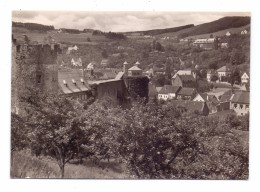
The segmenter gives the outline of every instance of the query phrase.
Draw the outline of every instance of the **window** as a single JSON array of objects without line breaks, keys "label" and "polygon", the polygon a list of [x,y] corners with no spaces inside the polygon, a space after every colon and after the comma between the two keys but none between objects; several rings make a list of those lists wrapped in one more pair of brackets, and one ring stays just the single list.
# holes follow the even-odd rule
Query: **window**
[{"label": "window", "polygon": [[244,108],[243,107],[242,103],[241,105],[240,103],[240,109]]},{"label": "window", "polygon": [[234,104],[234,108],[237,108],[237,104]]},{"label": "window", "polygon": [[249,107],[249,105],[246,105],[246,109],[250,108]]}]

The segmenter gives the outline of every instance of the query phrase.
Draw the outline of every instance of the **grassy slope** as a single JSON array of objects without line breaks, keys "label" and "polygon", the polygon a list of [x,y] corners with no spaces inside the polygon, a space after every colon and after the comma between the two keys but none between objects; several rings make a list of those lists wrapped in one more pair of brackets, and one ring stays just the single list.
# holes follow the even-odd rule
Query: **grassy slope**
[{"label": "grassy slope", "polygon": [[[57,42],[61,42],[69,44],[87,44],[94,45],[101,42],[108,42],[112,41],[103,36],[92,36],[92,34],[90,33],[71,34],[67,33],[58,33],[55,31],[41,32],[35,31],[31,31],[24,28],[17,27],[13,27],[12,32],[13,30],[14,37],[19,40],[23,40],[23,35],[26,34],[31,40],[32,41],[43,42],[46,37],[50,36]],[[92,42],[88,42],[88,37],[91,41]]]},{"label": "grassy slope", "polygon": [[[209,38],[211,34],[213,34],[214,38],[216,36],[221,36],[225,35],[227,31],[231,32],[232,33],[240,33],[242,30],[250,28],[250,24],[248,24],[248,25],[236,28],[230,28],[223,30],[214,32],[214,33],[206,33],[204,34],[191,36],[185,37],[186,39],[189,38],[195,39],[200,38]],[[184,29],[176,32],[168,33],[161,34],[156,36],[157,37],[166,37],[164,36],[172,37],[176,37],[181,34],[193,31],[194,30],[201,26],[195,26],[195,27]]]},{"label": "grassy slope", "polygon": [[[11,178],[24,178],[28,177],[33,178],[59,178],[60,176],[59,168],[56,161],[48,159],[44,157],[39,158],[33,157],[29,154],[24,152],[14,152],[13,162],[11,168]],[[111,163],[103,162],[102,161],[101,166],[97,166],[89,161],[85,161],[82,165],[72,164],[67,164],[65,167],[65,178],[86,178],[97,179],[101,178],[106,179],[118,179],[129,178],[128,174],[123,173],[123,169],[121,165],[115,162],[109,162]]]}]

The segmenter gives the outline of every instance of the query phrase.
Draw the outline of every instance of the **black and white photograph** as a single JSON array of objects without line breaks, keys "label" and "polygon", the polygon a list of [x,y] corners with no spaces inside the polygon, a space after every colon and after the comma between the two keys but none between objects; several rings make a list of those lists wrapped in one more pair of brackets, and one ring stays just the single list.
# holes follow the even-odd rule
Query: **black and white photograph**
[{"label": "black and white photograph", "polygon": [[250,78],[250,13],[246,13],[132,12],[81,12],[21,11],[12,12],[12,76],[11,147],[11,178],[63,178],[158,179],[249,179],[249,150]]},{"label": "black and white photograph", "polygon": [[257,151],[257,118],[259,109],[257,87],[259,82],[257,52],[256,13],[252,3],[247,6],[243,2],[235,4],[221,0],[219,4],[214,1],[203,4],[204,0],[187,4],[175,1],[167,4],[156,0],[133,2],[128,4],[106,3],[91,1],[66,4],[59,6],[54,2],[52,7],[49,1],[38,6],[17,1],[13,5],[1,2],[0,7],[6,17],[7,35],[1,36],[4,51],[0,79],[2,94],[0,115],[3,119],[0,143],[1,150],[0,167],[5,176],[4,181],[11,191],[48,191],[53,190],[72,191],[106,191],[159,191],[171,190],[218,191],[245,191],[253,188],[259,169],[256,164],[260,157]]}]

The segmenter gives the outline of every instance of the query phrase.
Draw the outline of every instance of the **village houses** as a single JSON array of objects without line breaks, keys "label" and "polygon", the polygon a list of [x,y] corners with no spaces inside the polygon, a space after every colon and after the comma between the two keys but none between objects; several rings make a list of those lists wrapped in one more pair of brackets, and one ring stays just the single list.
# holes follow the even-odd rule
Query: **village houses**
[{"label": "village houses", "polygon": [[217,107],[219,104],[219,102],[217,98],[215,98],[217,97],[213,95],[209,95],[206,93],[198,93],[194,99],[192,100],[194,101],[201,102],[205,102],[207,105],[209,109],[209,113],[216,113],[217,111]]},{"label": "village houses", "polygon": [[67,54],[69,54],[73,51],[78,51],[79,49],[77,45],[75,45],[71,47],[68,47],[67,52]]},{"label": "village houses", "polygon": [[223,81],[225,79],[222,77],[227,77],[231,75],[231,70],[226,66],[224,66],[220,68],[217,70],[218,77],[219,79],[219,81]]},{"label": "village houses", "polygon": [[180,86],[164,85],[160,90],[158,93],[158,99],[161,100],[166,100],[164,101],[175,99],[177,95],[177,94],[180,90],[181,88]]},{"label": "village houses", "polygon": [[249,71],[246,71],[242,73],[241,80],[241,84],[244,85],[248,84],[249,82]]},{"label": "village houses", "polygon": [[243,116],[249,113],[249,92],[247,91],[237,91],[233,96],[231,100],[231,109],[233,109],[236,113],[239,116]]}]

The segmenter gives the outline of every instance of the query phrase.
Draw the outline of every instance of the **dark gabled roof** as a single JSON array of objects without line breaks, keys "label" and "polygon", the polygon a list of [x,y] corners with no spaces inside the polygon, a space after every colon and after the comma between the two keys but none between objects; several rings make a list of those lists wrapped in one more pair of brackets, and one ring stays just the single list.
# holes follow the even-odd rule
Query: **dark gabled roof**
[{"label": "dark gabled roof", "polygon": [[189,96],[193,96],[193,95],[195,91],[195,89],[194,88],[190,88],[185,87],[181,88],[181,89],[178,94],[179,95]]},{"label": "dark gabled roof", "polygon": [[[64,69],[58,71],[58,82],[60,89],[61,87],[62,92],[66,94],[73,93],[81,92],[90,90],[90,89],[86,80],[83,78],[82,73],[80,70],[70,70],[66,69],[65,71]],[[81,81],[82,78],[84,81],[84,85]],[[73,83],[73,79],[74,81],[76,84]],[[66,86],[64,83],[65,80]]]},{"label": "dark gabled roof", "polygon": [[165,84],[159,92],[159,94],[164,94],[177,93],[179,91],[180,87],[178,86],[166,85]]},{"label": "dark gabled roof", "polygon": [[240,91],[236,92],[231,100],[231,102],[236,103],[250,104],[249,103],[249,98],[250,92],[246,91]]},{"label": "dark gabled roof", "polygon": [[193,75],[176,75],[179,76],[183,83],[184,82],[188,82],[192,81],[195,82],[195,77],[194,79]]},{"label": "dark gabled roof", "polygon": [[205,104],[204,102],[189,101],[185,100],[186,101],[180,100],[173,100],[170,102],[174,105],[172,106],[178,107],[176,106],[181,106],[185,107],[188,111],[194,111],[199,110],[197,111],[202,111]]},{"label": "dark gabled roof", "polygon": [[199,95],[203,98],[205,102],[211,102],[215,104],[218,104],[219,102],[217,99],[215,95],[209,95],[206,93],[200,93]]}]

